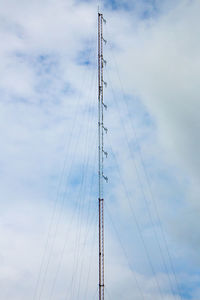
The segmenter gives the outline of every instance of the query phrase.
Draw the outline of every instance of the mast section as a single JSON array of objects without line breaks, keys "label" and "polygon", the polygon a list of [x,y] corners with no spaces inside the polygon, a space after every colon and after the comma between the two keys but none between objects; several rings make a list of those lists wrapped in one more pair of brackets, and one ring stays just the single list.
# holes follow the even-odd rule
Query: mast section
[{"label": "mast section", "polygon": [[103,68],[106,62],[103,57],[103,43],[107,43],[106,42],[103,37],[103,23],[107,22],[104,19],[102,13],[98,12],[98,176],[99,196],[98,200],[99,206],[99,300],[104,300],[104,208],[103,185],[103,181],[108,181],[108,178],[104,174],[104,154],[107,158],[107,152],[104,151],[104,132],[108,133],[107,132],[107,128],[104,127],[104,110],[107,106],[104,104],[103,97],[103,89],[106,84],[103,77]]}]

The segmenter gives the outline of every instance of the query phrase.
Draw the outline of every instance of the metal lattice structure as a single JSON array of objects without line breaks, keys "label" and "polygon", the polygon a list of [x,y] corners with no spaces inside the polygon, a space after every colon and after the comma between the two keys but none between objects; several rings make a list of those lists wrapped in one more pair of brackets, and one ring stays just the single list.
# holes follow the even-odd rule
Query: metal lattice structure
[{"label": "metal lattice structure", "polygon": [[103,37],[103,23],[107,22],[103,19],[103,14],[98,12],[98,169],[99,199],[98,198],[99,206],[99,300],[104,300],[104,206],[103,185],[103,181],[108,181],[108,178],[104,174],[104,156],[107,157],[107,153],[104,149],[104,132],[107,133],[107,129],[104,125],[104,109],[108,108],[104,103],[103,94],[103,90],[106,85],[103,76],[103,69],[106,63],[103,56],[103,44],[107,42],[105,40]]}]

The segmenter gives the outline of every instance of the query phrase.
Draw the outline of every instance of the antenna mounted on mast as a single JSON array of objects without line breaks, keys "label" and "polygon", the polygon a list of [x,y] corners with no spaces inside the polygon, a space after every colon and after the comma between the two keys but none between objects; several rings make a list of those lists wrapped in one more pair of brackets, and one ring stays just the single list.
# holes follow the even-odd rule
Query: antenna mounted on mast
[{"label": "antenna mounted on mast", "polygon": [[106,62],[103,57],[103,44],[107,42],[103,37],[103,23],[107,23],[103,16],[103,14],[99,12],[99,6],[98,8],[98,173],[99,195],[98,201],[99,203],[99,300],[104,300],[104,206],[103,185],[103,181],[108,182],[108,178],[104,174],[104,156],[107,157],[108,153],[104,149],[104,130],[107,134],[107,129],[104,125],[104,109],[107,109],[107,105],[104,104],[103,97],[103,88],[108,84],[104,81],[103,74],[103,69],[106,64]]}]

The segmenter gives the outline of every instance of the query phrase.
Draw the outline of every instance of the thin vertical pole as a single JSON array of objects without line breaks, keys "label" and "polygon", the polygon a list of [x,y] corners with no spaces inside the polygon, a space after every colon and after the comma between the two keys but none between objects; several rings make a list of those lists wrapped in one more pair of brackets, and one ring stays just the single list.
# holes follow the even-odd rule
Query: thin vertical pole
[{"label": "thin vertical pole", "polygon": [[103,15],[98,12],[98,173],[99,195],[98,201],[99,203],[99,300],[104,300],[104,210],[103,187],[103,179],[108,179],[104,175],[104,170],[103,166],[104,162],[104,122],[103,113],[104,115],[103,88],[104,83],[103,76],[103,67],[104,63],[103,54]]}]

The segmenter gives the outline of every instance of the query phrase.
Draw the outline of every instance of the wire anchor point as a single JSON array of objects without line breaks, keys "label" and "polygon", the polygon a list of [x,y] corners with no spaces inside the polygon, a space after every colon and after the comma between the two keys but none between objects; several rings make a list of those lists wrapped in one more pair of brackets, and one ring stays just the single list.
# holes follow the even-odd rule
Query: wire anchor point
[{"label": "wire anchor point", "polygon": [[107,184],[108,182],[108,177],[103,174],[102,175],[102,176],[106,182]]},{"label": "wire anchor point", "polygon": [[103,150],[103,152],[107,159],[108,154],[109,153]]}]

